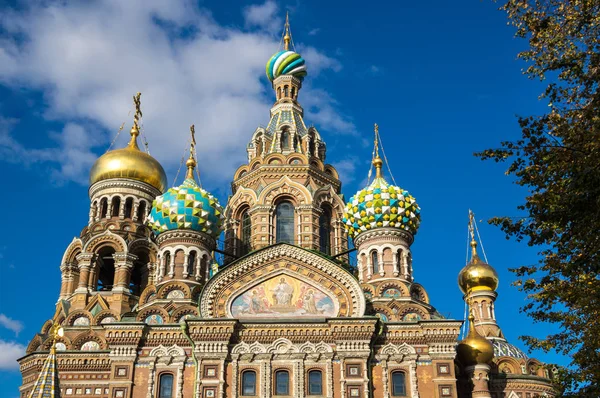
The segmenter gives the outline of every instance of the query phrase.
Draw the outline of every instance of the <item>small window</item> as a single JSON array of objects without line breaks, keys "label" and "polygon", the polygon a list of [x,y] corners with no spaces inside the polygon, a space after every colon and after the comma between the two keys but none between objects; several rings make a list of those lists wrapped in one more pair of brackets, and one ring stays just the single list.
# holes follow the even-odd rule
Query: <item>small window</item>
[{"label": "small window", "polygon": [[107,209],[108,207],[107,198],[103,198],[101,201],[100,206],[100,218],[106,218],[107,216]]},{"label": "small window", "polygon": [[242,386],[241,396],[256,396],[256,372],[248,370],[242,373]]},{"label": "small window", "polygon": [[117,217],[119,216],[121,200],[120,197],[116,196],[118,197],[113,197],[112,202],[112,207],[111,216],[113,217]]},{"label": "small window", "polygon": [[159,381],[159,393],[158,398],[172,398],[173,394],[173,375],[169,373],[161,374]]},{"label": "small window", "polygon": [[379,273],[379,266],[378,259],[378,255],[376,251],[374,251],[371,253],[371,257],[373,268],[373,272],[374,274]]},{"label": "small window", "polygon": [[289,395],[289,372],[284,370],[280,370],[275,373],[275,395]]},{"label": "small window", "polygon": [[281,134],[281,148],[284,150],[286,150],[290,148],[290,133],[286,131],[283,131]]},{"label": "small window", "polygon": [[406,396],[406,391],[405,374],[402,372],[397,371],[392,373],[392,396],[397,397],[402,396]]},{"label": "small window", "polygon": [[308,395],[322,395],[322,372],[319,370],[313,370],[308,373]]},{"label": "small window", "polygon": [[189,254],[188,258],[187,273],[191,275],[194,274],[194,270],[196,262],[196,253],[197,252],[193,251]]},{"label": "small window", "polygon": [[144,220],[146,216],[146,202],[144,201],[140,201],[138,208],[137,215],[137,221],[141,223],[145,221]]},{"label": "small window", "polygon": [[241,234],[240,238],[241,242],[241,249],[240,254],[243,255],[249,253],[251,246],[251,218],[247,209],[242,215],[241,224]]},{"label": "small window", "polygon": [[132,218],[133,202],[133,198],[127,198],[125,202],[124,215],[125,218]]},{"label": "small window", "polygon": [[277,205],[276,212],[276,243],[283,242],[294,244],[294,209],[293,204],[287,201],[283,201]]},{"label": "small window", "polygon": [[319,231],[320,247],[320,251],[325,254],[330,255],[331,253],[331,211],[326,207],[322,208],[322,213],[319,218]]}]

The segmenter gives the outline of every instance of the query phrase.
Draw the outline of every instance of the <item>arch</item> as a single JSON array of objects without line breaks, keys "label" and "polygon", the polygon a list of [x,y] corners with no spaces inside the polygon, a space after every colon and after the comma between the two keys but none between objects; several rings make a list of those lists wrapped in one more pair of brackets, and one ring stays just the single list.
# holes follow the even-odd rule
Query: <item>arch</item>
[{"label": "arch", "polygon": [[99,325],[107,323],[111,323],[119,320],[119,316],[118,315],[115,311],[108,309],[104,310],[103,310],[96,314],[93,320],[93,324],[95,325]]},{"label": "arch", "polygon": [[175,323],[180,322],[182,321],[182,317],[189,316],[198,316],[197,308],[192,305],[185,305],[176,309],[171,315],[170,320],[171,318],[171,323]]},{"label": "arch", "polygon": [[275,212],[275,219],[276,243],[280,243],[283,242],[291,244],[295,244],[295,237],[296,233],[295,228],[295,206],[290,200],[282,200],[276,205]]},{"label": "arch", "polygon": [[[139,312],[136,318],[137,322],[144,322],[151,325],[162,324],[166,323],[169,318],[168,312],[163,308],[157,305],[153,305]],[[147,322],[148,318],[150,318],[154,315],[160,316],[160,318],[153,319]]]},{"label": "arch", "polygon": [[93,330],[89,330],[83,332],[77,336],[73,341],[72,345],[73,349],[77,350],[81,350],[83,345],[88,341],[92,341],[96,342],[101,350],[105,350],[107,346],[106,341],[103,337],[97,334]]},{"label": "arch", "polygon": [[235,180],[239,179],[247,175],[249,169],[250,168],[246,165],[239,167],[235,175],[236,177],[233,179]]},{"label": "arch", "polygon": [[271,184],[261,191],[255,203],[260,203],[264,205],[273,205],[284,197],[290,198],[295,205],[302,205],[312,203],[312,195],[306,186],[292,180],[286,175],[276,182]]},{"label": "arch", "polygon": [[263,164],[261,158],[256,158],[248,167],[250,171],[252,171],[256,169],[261,165]]},{"label": "arch", "polygon": [[256,371],[249,369],[242,371],[241,378],[240,394],[243,396],[257,396],[256,386],[257,382],[256,375]]},{"label": "arch", "polygon": [[[92,314],[88,311],[84,310],[77,310],[70,313],[65,320],[64,324],[70,326],[88,326],[92,324],[92,320],[93,318]],[[81,322],[82,319],[87,319],[87,322]]]},{"label": "arch", "polygon": [[189,299],[191,298],[191,292],[190,287],[186,284],[175,280],[162,284],[155,295],[159,299],[166,299],[169,293],[175,290],[180,290],[184,293],[184,298]]},{"label": "arch", "polygon": [[67,264],[72,263],[76,264],[77,262],[76,256],[83,250],[83,244],[82,240],[78,238],[74,238],[65,251],[61,260],[61,264]]},{"label": "arch", "polygon": [[334,179],[339,180],[339,174],[335,168],[335,167],[329,164],[328,164],[324,166],[324,169],[325,173],[333,177]]},{"label": "arch", "polygon": [[85,253],[95,253],[97,249],[103,246],[109,246],[113,247],[115,251],[120,252],[125,252],[127,249],[127,244],[125,240],[120,236],[116,234],[111,232],[110,230],[106,230],[105,232],[98,235],[93,238],[85,244],[82,251]]},{"label": "arch", "polygon": [[413,283],[411,287],[411,288],[410,294],[413,299],[417,299],[425,303],[429,304],[429,298],[427,293],[423,286],[417,283]]},{"label": "arch", "polygon": [[278,153],[272,153],[270,154],[264,158],[265,163],[268,164],[283,164],[287,163],[286,160],[286,155],[285,155]]},{"label": "arch", "polygon": [[113,217],[118,217],[119,215],[120,210],[121,200],[120,196],[113,196],[111,200],[111,212],[110,216]]},{"label": "arch", "polygon": [[[338,300],[340,306],[337,316],[346,317],[359,317],[365,314],[365,300],[363,290],[354,276],[348,271],[322,256],[313,252],[299,247],[286,244],[276,244],[261,249],[252,256],[246,256],[231,263],[222,269],[209,280],[202,291],[201,298],[199,302],[201,317],[206,318],[232,318],[230,306],[234,299],[250,289],[257,284],[283,274],[307,283],[319,286]],[[235,283],[238,287],[232,290],[223,286],[230,286]],[[286,263],[285,268],[279,269],[281,263]]]},{"label": "arch", "polygon": [[146,287],[140,296],[139,303],[140,306],[147,304],[148,302],[156,296],[156,287],[155,285],[151,285]]}]

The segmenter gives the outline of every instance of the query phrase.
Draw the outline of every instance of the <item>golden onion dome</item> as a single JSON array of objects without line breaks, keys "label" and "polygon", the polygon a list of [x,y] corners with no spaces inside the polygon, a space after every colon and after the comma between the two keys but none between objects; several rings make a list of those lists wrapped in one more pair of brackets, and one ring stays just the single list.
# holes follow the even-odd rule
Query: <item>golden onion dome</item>
[{"label": "golden onion dome", "polygon": [[460,272],[458,278],[458,284],[462,292],[465,294],[470,291],[485,290],[491,290],[495,291],[498,287],[499,281],[498,275],[496,271],[493,267],[481,260],[477,253],[476,248],[477,244],[474,240],[471,242],[472,252],[472,256],[471,260]]},{"label": "golden onion dome", "polygon": [[158,161],[148,154],[140,150],[137,143],[137,137],[139,134],[139,128],[134,124],[131,130],[131,139],[128,145],[124,148],[114,150],[106,153],[99,158],[92,167],[90,174],[90,185],[100,181],[116,178],[125,178],[140,181],[148,184],[156,188],[161,192],[164,192],[167,186],[167,179],[165,171]]},{"label": "golden onion dome", "polygon": [[494,348],[491,342],[487,339],[481,336],[476,330],[474,326],[474,317],[471,313],[469,317],[469,331],[465,339],[464,339],[456,346],[457,357],[463,366],[472,366],[478,364],[487,364],[494,358]]}]

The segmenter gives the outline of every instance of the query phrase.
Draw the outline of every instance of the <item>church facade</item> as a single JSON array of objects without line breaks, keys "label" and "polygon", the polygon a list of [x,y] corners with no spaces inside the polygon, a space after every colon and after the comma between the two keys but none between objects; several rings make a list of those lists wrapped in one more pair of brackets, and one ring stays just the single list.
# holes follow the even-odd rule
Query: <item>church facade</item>
[{"label": "church facade", "polygon": [[[458,278],[470,309],[469,334],[459,342],[463,320],[445,319],[433,306],[424,287],[416,281],[411,246],[419,227],[421,210],[411,193],[385,181],[375,132],[374,179],[346,202],[336,168],[326,162],[326,145],[318,130],[305,124],[299,98],[307,67],[301,55],[290,49],[290,35],[287,21],[283,49],[269,59],[266,69],[276,95],[268,126],[254,130],[247,147],[248,159],[233,175],[232,192],[225,207],[198,185],[194,175],[196,164],[194,131],[184,183],[167,190],[166,175],[160,163],[138,148],[140,96],[134,98],[136,110],[129,145],[100,156],[90,172],[90,207],[88,224],[67,248],[61,262],[61,284],[56,311],[29,343],[26,355],[19,360],[22,377],[21,397],[167,398],[284,397],[374,397],[451,398],[464,397],[515,398],[554,397],[550,370],[506,341],[495,319],[497,273],[478,257],[474,239],[472,258]],[[214,255],[220,234],[225,239],[223,264],[217,264]],[[349,242],[356,248],[357,267],[349,266]]]}]

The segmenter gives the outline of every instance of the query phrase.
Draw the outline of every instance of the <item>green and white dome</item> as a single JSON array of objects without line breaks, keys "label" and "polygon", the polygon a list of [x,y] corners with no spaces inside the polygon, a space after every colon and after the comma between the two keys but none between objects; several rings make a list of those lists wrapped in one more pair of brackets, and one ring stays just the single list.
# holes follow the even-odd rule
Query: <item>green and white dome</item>
[{"label": "green and white dome", "polygon": [[[223,217],[223,209],[216,198],[197,184],[193,177],[193,173],[189,169],[186,178],[180,186],[168,189],[163,195],[157,197],[153,202],[153,206],[147,221],[149,226],[158,233],[180,229],[186,229],[206,233],[216,239],[222,231]],[[192,171],[195,164],[195,160],[189,159],[188,165]]]},{"label": "green and white dome", "polygon": [[414,197],[407,191],[399,187],[388,184],[386,180],[381,177],[380,169],[378,169],[377,176],[371,184],[358,192],[350,199],[346,206],[343,220],[348,235],[353,238],[366,231],[384,227],[401,229],[409,232],[415,236],[420,224],[421,210]]}]

